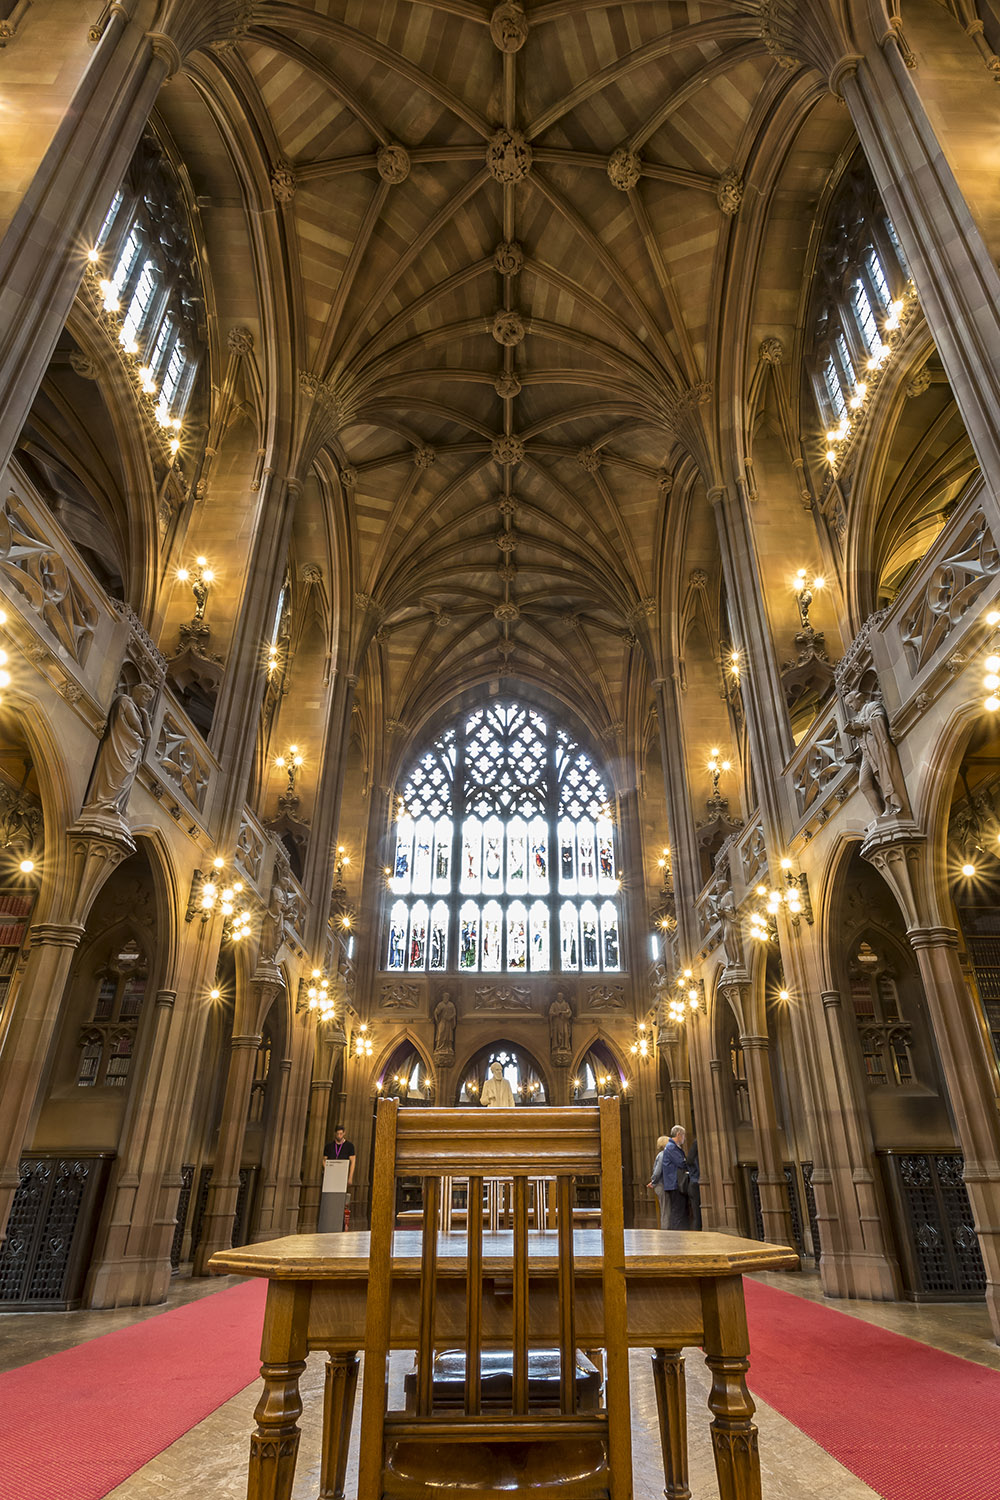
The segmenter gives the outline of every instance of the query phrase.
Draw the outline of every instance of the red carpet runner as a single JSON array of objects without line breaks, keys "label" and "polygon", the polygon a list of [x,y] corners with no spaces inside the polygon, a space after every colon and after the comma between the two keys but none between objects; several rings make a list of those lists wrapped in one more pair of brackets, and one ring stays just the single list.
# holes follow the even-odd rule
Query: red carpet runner
[{"label": "red carpet runner", "polygon": [[0,1500],[98,1500],[257,1377],[266,1282],[255,1280],[217,1291],[194,1302],[0,1375],[0,1410],[4,1436],[0,1449]]},{"label": "red carpet runner", "polygon": [[751,1366],[748,1381],[755,1396],[768,1403],[886,1500],[996,1500],[1000,1493],[1000,1373],[934,1349],[832,1309],[748,1280],[745,1287],[750,1332]]},{"label": "red carpet runner", "polygon": [[[1000,1493],[1000,1374],[795,1296],[749,1280],[745,1283],[753,1357],[749,1379],[754,1395],[767,1402],[886,1500],[996,1500]],[[0,1500],[98,1500],[257,1377],[265,1281],[249,1281],[0,1376],[0,1407],[4,1434],[0,1452]],[[688,1417],[693,1424],[702,1414],[693,1408]]]}]

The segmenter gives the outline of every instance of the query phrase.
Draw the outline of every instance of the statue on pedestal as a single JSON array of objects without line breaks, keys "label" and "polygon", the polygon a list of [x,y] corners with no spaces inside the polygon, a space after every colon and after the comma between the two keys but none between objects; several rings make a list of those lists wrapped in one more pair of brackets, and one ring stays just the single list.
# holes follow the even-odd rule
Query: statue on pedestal
[{"label": "statue on pedestal", "polygon": [[147,682],[139,682],[130,693],[122,690],[115,697],[111,705],[104,734],[97,755],[88,796],[81,815],[83,821],[108,820],[125,826],[125,815],[131,791],[147,744],[152,732],[148,709],[155,695],[155,689]]},{"label": "statue on pedestal", "polygon": [[442,1064],[450,1064],[454,1059],[454,1040],[457,1011],[449,992],[445,989],[433,1013],[434,1027],[434,1044],[433,1048],[435,1061]]},{"label": "statue on pedestal", "polygon": [[514,1108],[516,1104],[513,1090],[508,1080],[504,1077],[501,1063],[495,1062],[490,1065],[489,1076],[483,1085],[480,1097],[482,1105],[489,1108]]},{"label": "statue on pedestal", "polygon": [[715,885],[710,901],[712,914],[720,924],[727,968],[745,968],[745,960],[740,919],[731,888],[720,878]]},{"label": "statue on pedestal", "polygon": [[845,704],[849,717],[845,729],[857,739],[859,764],[859,787],[874,811],[876,820],[897,816],[909,817],[909,806],[899,755],[891,734],[887,712],[880,696],[876,693],[866,697],[860,690],[854,690],[846,695]]},{"label": "statue on pedestal", "polygon": [[570,1064],[572,1053],[572,1035],[573,1013],[561,989],[548,1008],[548,1017],[550,1036],[550,1054],[555,1065],[564,1066]]}]

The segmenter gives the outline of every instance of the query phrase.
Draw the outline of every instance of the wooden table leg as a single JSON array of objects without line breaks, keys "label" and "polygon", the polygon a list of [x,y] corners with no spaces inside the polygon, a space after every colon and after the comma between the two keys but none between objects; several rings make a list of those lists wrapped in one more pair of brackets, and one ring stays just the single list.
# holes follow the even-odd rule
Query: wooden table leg
[{"label": "wooden table leg", "polygon": [[360,1363],[359,1352],[332,1353],[327,1362],[324,1401],[323,1442],[320,1483],[320,1500],[344,1500],[344,1489],[351,1430]]},{"label": "wooden table leg", "polygon": [[658,1413],[665,1482],[664,1494],[667,1500],[690,1500],[687,1435],[686,1392],[683,1355],[678,1349],[655,1349],[651,1358]]},{"label": "wooden table leg", "polygon": [[751,1419],[756,1408],[746,1386],[745,1374],[749,1366],[749,1346],[741,1276],[704,1280],[702,1288],[706,1362],[712,1374],[712,1387],[707,1401],[714,1419],[711,1425],[714,1454],[721,1500],[762,1500],[757,1428]]},{"label": "wooden table leg", "polygon": [[311,1289],[308,1283],[270,1281],[269,1285],[261,1347],[263,1390],[254,1414],[258,1426],[251,1437],[247,1495],[249,1500],[290,1500],[300,1434],[297,1423],[303,1409],[298,1382],[305,1368],[306,1338]]}]

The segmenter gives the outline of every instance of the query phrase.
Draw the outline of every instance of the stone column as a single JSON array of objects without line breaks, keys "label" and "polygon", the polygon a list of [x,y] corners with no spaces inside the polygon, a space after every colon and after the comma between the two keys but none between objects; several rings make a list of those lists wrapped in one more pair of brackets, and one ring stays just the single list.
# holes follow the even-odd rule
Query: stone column
[{"label": "stone column", "polygon": [[63,995],[74,955],[85,930],[82,924],[35,923],[30,930],[27,960],[18,990],[13,999],[11,1017],[0,1062],[0,1095],[5,1103],[0,1120],[0,1226],[5,1226],[19,1181],[19,1162],[36,1118],[46,1061],[59,1017]]},{"label": "stone column", "polygon": [[[70,830],[65,886],[47,905],[58,905],[67,915],[66,922],[35,922],[30,929],[28,953],[19,984],[8,1002],[10,1018],[0,1059],[0,1099],[4,1100],[0,1120],[0,1230],[5,1228],[19,1179],[19,1159],[33,1132],[66,986],[75,951],[84,935],[86,919],[98,891],[115,868],[136,849],[126,836],[120,840]],[[54,846],[49,855],[55,865],[59,852]]]},{"label": "stone column", "polygon": [[309,1109],[302,1159],[302,1187],[299,1209],[299,1231],[304,1233],[316,1232],[321,1189],[323,1148],[328,1138],[333,1081],[338,1056],[346,1046],[346,1038],[341,1022],[318,1024],[315,1046],[312,1081],[310,1086]]},{"label": "stone column", "polygon": [[[90,1268],[85,1300],[88,1306],[103,1307],[159,1302],[165,1298],[170,1280],[169,1244],[174,1228],[173,1214],[157,1227],[149,1221],[157,1216],[148,1180],[143,1183],[143,1162],[147,1140],[156,1123],[156,1103],[166,1059],[177,991],[162,988],[156,993],[153,1014],[143,1036],[143,1044],[133,1060],[131,1085],[119,1145],[107,1196],[104,1220],[98,1234],[98,1253]],[[137,1236],[131,1232],[136,1224],[142,1226]]]},{"label": "stone column", "polygon": [[[824,991],[821,995],[836,1092],[829,1113],[837,1125],[842,1151],[840,1159],[828,1166],[819,1180],[814,1169],[813,1181],[822,1248],[821,1270],[825,1289],[840,1295],[855,1295],[890,1301],[898,1295],[900,1286],[897,1262],[886,1239],[886,1216],[874,1168],[874,1144],[857,1063],[855,1038],[850,1034],[854,1019],[845,1016],[839,991]],[[853,1211],[843,1223],[835,1211],[838,1196],[843,1198]]]},{"label": "stone column", "polygon": [[251,1231],[250,1238],[252,1242],[276,1238],[283,1232],[280,1226],[283,1204],[282,1160],[287,1153],[287,1136],[289,1128],[291,1057],[283,1057],[278,1063],[278,1077],[274,1086],[275,1091],[268,1114],[268,1130],[260,1173],[259,1208],[256,1227]]},{"label": "stone column", "polygon": [[247,994],[237,1002],[228,1075],[218,1138],[201,1229],[201,1241],[194,1251],[193,1275],[206,1275],[208,1261],[215,1251],[230,1247],[239,1189],[239,1177],[254,1070],[261,1037],[261,1027],[271,1005],[283,987],[276,971],[268,971],[250,981]]},{"label": "stone column", "polygon": [[693,1134],[692,1085],[690,1081],[671,1077],[671,1110],[672,1114],[671,1125],[678,1124],[683,1126],[686,1132],[686,1149],[690,1150]]},{"label": "stone column", "polygon": [[201,1228],[201,1240],[194,1253],[193,1274],[197,1276],[207,1275],[207,1263],[216,1250],[230,1249],[239,1188],[239,1174],[252,1081],[262,1034],[256,1033],[233,1035],[222,1119]]},{"label": "stone column", "polygon": [[772,1243],[794,1245],[787,1187],[782,1156],[780,1135],[776,1115],[769,1057],[769,1038],[763,1035],[743,1034],[740,1039],[746,1061],[748,1086],[758,1163],[758,1179],[765,1238]]},{"label": "stone column", "polygon": [[[730,1111],[726,1108],[726,1063],[719,1059],[711,1059],[710,1067],[714,1121],[714,1128],[710,1130],[704,1143],[708,1149],[700,1158],[702,1169],[702,1208],[705,1227],[728,1230],[739,1235],[741,1227],[733,1169],[735,1158],[734,1142],[729,1126]],[[707,1196],[705,1191],[706,1175],[708,1186]]]},{"label": "stone column", "polygon": [[937,926],[910,928],[908,935],[915,952],[947,1086],[956,1131],[964,1157],[964,1173],[987,1277],[986,1297],[995,1337],[1000,1343],[1000,1134],[997,1093],[974,1006],[963,979],[958,956],[958,935],[952,927]]}]

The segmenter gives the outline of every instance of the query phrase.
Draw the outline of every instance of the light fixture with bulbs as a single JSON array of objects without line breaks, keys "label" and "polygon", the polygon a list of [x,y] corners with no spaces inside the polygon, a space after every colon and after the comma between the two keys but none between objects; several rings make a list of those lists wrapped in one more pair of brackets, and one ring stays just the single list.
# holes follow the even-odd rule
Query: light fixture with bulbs
[{"label": "light fixture with bulbs", "polygon": [[371,1058],[373,1049],[373,1040],[371,1032],[366,1022],[361,1022],[354,1038],[354,1054],[356,1061]]},{"label": "light fixture with bulbs", "polygon": [[287,785],[286,796],[295,797],[296,778],[304,762],[303,754],[298,744],[290,744],[285,753],[275,757],[274,763],[275,769],[285,771],[287,776]]}]

